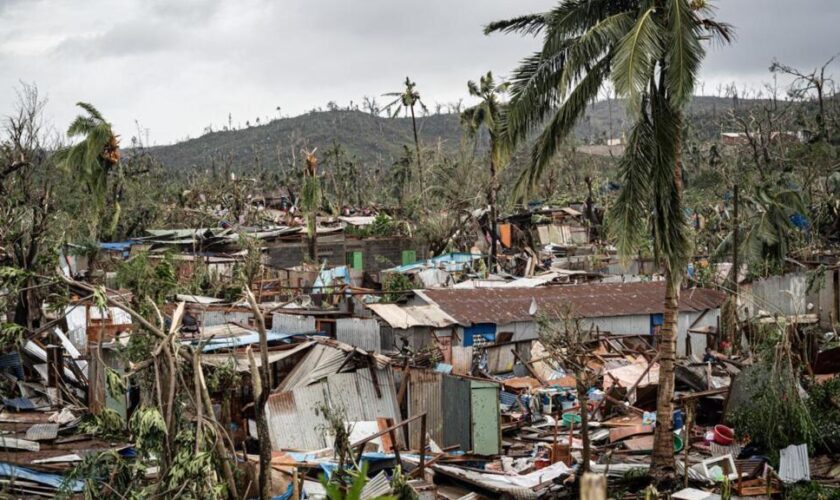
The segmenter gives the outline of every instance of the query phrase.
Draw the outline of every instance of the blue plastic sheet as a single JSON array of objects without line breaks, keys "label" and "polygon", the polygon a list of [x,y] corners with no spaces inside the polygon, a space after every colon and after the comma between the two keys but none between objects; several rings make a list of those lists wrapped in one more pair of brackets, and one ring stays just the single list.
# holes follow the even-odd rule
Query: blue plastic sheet
[{"label": "blue plastic sheet", "polygon": [[[57,489],[61,488],[66,479],[61,475],[41,472],[9,464],[10,463],[0,462],[0,476],[4,477],[21,479],[34,482]],[[84,482],[80,480],[75,480],[67,484],[69,489],[74,492],[80,492],[84,490]]]}]

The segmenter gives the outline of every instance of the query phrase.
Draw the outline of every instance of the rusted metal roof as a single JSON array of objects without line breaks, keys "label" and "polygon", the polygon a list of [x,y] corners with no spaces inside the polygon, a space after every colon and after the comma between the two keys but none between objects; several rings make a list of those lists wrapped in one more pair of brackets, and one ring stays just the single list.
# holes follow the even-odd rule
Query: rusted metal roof
[{"label": "rusted metal roof", "polygon": [[[479,323],[507,324],[517,322],[534,321],[535,315],[531,313],[533,302],[537,304],[537,314],[558,314],[568,310],[583,318],[608,317],[664,313],[665,282],[638,282],[634,283],[613,283],[566,285],[535,288],[489,288],[467,289],[433,289],[417,292],[419,296],[438,307],[461,324],[466,326]],[[682,291],[680,299],[680,312],[693,312],[719,308],[725,299],[725,293],[710,289],[696,288]]]},{"label": "rusted metal roof", "polygon": [[441,328],[455,324],[456,320],[434,305],[406,306],[402,307],[396,304],[367,304],[367,307],[393,328],[400,329],[407,329],[416,326],[425,326]]}]

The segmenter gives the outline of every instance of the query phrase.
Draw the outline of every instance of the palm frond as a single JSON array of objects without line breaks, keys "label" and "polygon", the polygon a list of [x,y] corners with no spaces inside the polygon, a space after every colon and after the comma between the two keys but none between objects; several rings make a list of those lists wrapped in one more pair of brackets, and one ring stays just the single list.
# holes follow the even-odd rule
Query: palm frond
[{"label": "palm frond", "polygon": [[601,20],[577,39],[574,44],[568,48],[566,61],[562,71],[563,75],[559,87],[559,92],[561,99],[565,94],[566,90],[587,71],[592,62],[596,61],[623,39],[634,25],[632,16],[628,13],[623,12]]},{"label": "palm frond", "polygon": [[92,104],[85,102],[78,102],[77,106],[81,108],[89,114],[91,118],[99,122],[105,122],[104,118],[101,114]]},{"label": "palm frond", "polygon": [[608,74],[610,57],[604,57],[594,65],[569,94],[568,97],[539,136],[531,152],[530,162],[518,178],[515,189],[519,196],[523,196],[533,189],[562,142],[569,134],[577,121],[583,114],[588,104],[596,98]]},{"label": "palm frond", "polygon": [[633,27],[620,42],[615,53],[612,71],[612,78],[617,94],[627,98],[629,110],[639,110],[639,101],[648,84],[654,69],[654,64],[661,56],[663,52],[663,36],[661,27],[654,18],[655,9],[651,7],[641,14]]},{"label": "palm frond", "polygon": [[668,28],[667,41],[668,48],[666,57],[667,63],[665,70],[665,83],[672,107],[679,108],[686,104],[693,96],[694,88],[701,61],[706,53],[700,43],[702,26],[691,10],[687,0],[670,0],[667,5]]},{"label": "palm frond", "polygon": [[[525,138],[532,129],[542,124],[549,115],[561,102],[558,89],[563,77],[563,69],[566,58],[566,52],[561,52],[545,59],[541,53],[537,52],[523,60],[512,76],[510,90],[511,97],[505,125],[512,142],[516,143]],[[575,40],[568,40],[569,46],[573,44]]]},{"label": "palm frond", "polygon": [[654,128],[647,113],[643,112],[639,116],[629,136],[628,143],[619,163],[619,176],[621,180],[622,188],[615,203],[610,209],[608,219],[610,232],[615,239],[619,255],[624,259],[629,258],[641,248],[649,235],[649,221],[651,210],[652,188],[650,175],[656,160],[656,150]]},{"label": "palm frond", "polygon": [[542,13],[521,16],[506,20],[502,20],[489,23],[484,28],[484,34],[487,35],[498,32],[506,33],[513,33],[536,36],[545,28],[547,21],[548,14]]}]

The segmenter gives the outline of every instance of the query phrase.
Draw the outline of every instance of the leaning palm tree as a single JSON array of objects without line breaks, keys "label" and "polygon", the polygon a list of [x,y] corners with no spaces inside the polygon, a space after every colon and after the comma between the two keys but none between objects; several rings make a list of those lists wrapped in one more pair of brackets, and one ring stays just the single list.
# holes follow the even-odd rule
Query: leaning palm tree
[{"label": "leaning palm tree", "polygon": [[395,97],[397,98],[383,108],[394,118],[402,111],[411,118],[418,170],[420,172],[421,192],[423,181],[420,148],[415,113],[415,106],[419,105],[424,112],[428,111],[427,107],[421,100],[419,91],[416,90],[416,84],[407,76],[404,83],[405,87],[402,91],[383,94],[384,96]]},{"label": "leaning palm tree", "polygon": [[[67,134],[70,139],[83,138],[80,142],[57,153],[57,159],[58,165],[77,173],[86,186],[98,212],[103,209],[107,193],[108,175],[119,165],[120,155],[118,136],[114,134],[111,125],[92,104],[80,102],[76,105],[87,113],[77,116],[68,129]],[[119,201],[115,199],[115,209],[111,224],[113,230],[118,220],[120,211]]]},{"label": "leaning palm tree", "polygon": [[666,283],[664,324],[659,333],[660,374],[655,437],[651,473],[657,481],[673,478],[675,466],[671,432],[673,406],[676,329],[681,281],[692,250],[682,206],[682,113],[694,90],[698,71],[705,52],[701,42],[708,37],[723,42],[730,41],[731,27],[707,18],[709,8],[705,0],[565,0],[548,13],[525,16],[488,25],[485,32],[513,32],[543,36],[543,48],[525,59],[513,75],[507,122],[508,134],[513,142],[522,142],[534,129],[542,129],[531,152],[530,161],[516,184],[521,194],[532,189],[566,136],[609,81],[626,103],[634,123],[619,170],[624,186],[610,214],[612,233],[622,256],[630,256],[651,240],[654,253],[664,267]]},{"label": "leaning palm tree", "polygon": [[[743,224],[739,220],[738,228],[732,228],[728,234],[714,252],[716,258],[731,254],[736,229],[739,245],[743,249],[744,261],[750,268],[781,268],[787,259],[792,241],[798,236],[803,225],[808,224],[805,216],[808,212],[800,191],[784,186],[761,185],[754,188],[753,194],[745,197]],[[732,273],[733,279],[736,271],[733,267]]]},{"label": "leaning palm tree", "polygon": [[490,210],[491,232],[491,249],[489,261],[489,269],[494,270],[496,261],[498,242],[497,220],[498,214],[497,202],[499,189],[498,174],[508,160],[510,150],[508,141],[502,125],[502,115],[506,105],[502,99],[509,85],[506,81],[496,84],[491,71],[481,77],[478,84],[472,80],[467,83],[469,94],[480,99],[479,103],[465,110],[461,116],[461,120],[467,131],[471,136],[475,136],[482,127],[488,131],[490,142],[489,165],[490,179],[490,184],[487,191],[487,202]]},{"label": "leaning palm tree", "polygon": [[317,213],[321,206],[322,196],[320,182],[317,171],[317,158],[315,155],[315,150],[305,152],[305,163],[303,185],[301,192],[301,207],[305,214],[307,222],[308,240],[308,250],[309,258],[312,263],[317,263]]}]

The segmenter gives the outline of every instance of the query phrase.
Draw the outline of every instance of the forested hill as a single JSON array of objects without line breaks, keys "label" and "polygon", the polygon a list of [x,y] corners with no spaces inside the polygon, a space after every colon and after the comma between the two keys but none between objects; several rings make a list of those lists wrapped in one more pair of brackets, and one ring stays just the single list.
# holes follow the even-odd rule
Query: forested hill
[{"label": "forested hill", "polygon": [[[288,164],[293,153],[299,157],[301,149],[317,148],[321,153],[337,142],[350,154],[354,155],[365,164],[389,165],[402,154],[403,145],[414,145],[410,118],[386,118],[359,111],[339,110],[335,111],[312,112],[291,118],[276,119],[266,124],[229,131],[210,132],[200,137],[172,145],[152,148],[153,154],[169,168],[180,169],[199,167],[207,169],[214,160],[219,167],[229,161],[234,166],[252,165],[258,161],[262,164]],[[438,144],[447,149],[456,149],[462,136],[458,115],[439,114],[417,118],[420,139],[424,145]]]},{"label": "forested hill", "polygon": [[[336,110],[309,113],[290,118],[276,119],[266,124],[227,131],[210,132],[200,137],[171,145],[152,148],[152,153],[168,167],[177,171],[194,168],[209,168],[213,161],[219,169],[228,162],[234,167],[247,167],[258,162],[263,166],[289,163],[292,153],[299,155],[301,149],[317,147],[322,152],[337,143],[363,163],[369,165],[390,165],[403,153],[403,146],[414,146],[410,118],[387,118],[353,110]],[[601,143],[609,137],[620,137],[627,124],[624,102],[612,100],[595,102],[577,128],[576,136],[582,143]],[[734,105],[743,110],[759,105],[761,101],[742,99],[738,102],[730,98],[708,97],[695,97],[689,109],[688,117],[694,130],[704,139],[716,137],[720,130],[720,125]],[[420,140],[424,146],[440,146],[447,151],[456,150],[462,138],[462,131],[457,114],[435,114],[417,118]]]}]

